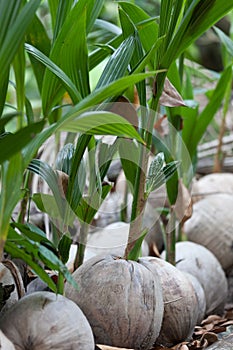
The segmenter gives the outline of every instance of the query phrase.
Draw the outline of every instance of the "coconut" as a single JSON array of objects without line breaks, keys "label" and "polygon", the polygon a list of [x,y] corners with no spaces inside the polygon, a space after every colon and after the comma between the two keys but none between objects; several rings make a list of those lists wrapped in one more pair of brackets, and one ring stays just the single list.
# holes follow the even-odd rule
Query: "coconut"
[{"label": "coconut", "polygon": [[[209,250],[202,246],[192,242],[177,242],[176,245],[176,268],[182,271],[187,272],[196,277],[200,283],[203,289],[205,294],[206,304],[206,315],[210,315],[215,313],[222,314],[226,300],[228,291],[227,290],[227,282],[225,274],[219,262],[213,254]],[[162,255],[164,258],[164,251]]]},{"label": "coconut", "polygon": [[1,313],[3,313],[10,307],[20,299],[25,293],[25,291],[22,278],[18,268],[17,267],[11,260],[6,260],[0,263],[0,277],[1,297],[2,295],[1,304]]},{"label": "coconut", "polygon": [[84,312],[92,328],[97,343],[112,346],[146,350],[151,348],[159,334],[163,316],[163,305],[162,290],[158,275],[151,272],[148,268],[141,264],[133,261],[129,261],[109,255],[107,256],[97,256],[92,258],[87,261],[72,274],[79,287],[78,292],[71,284],[66,284],[65,291],[65,295],[76,303]]},{"label": "coconut", "polygon": [[229,173],[213,173],[202,177],[198,180],[193,182],[192,189],[192,193],[193,201],[197,201],[206,197],[207,196],[213,195],[221,193],[229,194],[233,194],[233,174]]},{"label": "coconut", "polygon": [[204,290],[201,285],[197,278],[189,273],[182,272],[186,275],[185,276],[190,280],[195,291],[198,303],[198,313],[197,324],[201,324],[202,320],[203,321],[206,311],[206,301],[205,294]]},{"label": "coconut", "polygon": [[151,257],[140,258],[138,261],[151,271],[159,275],[162,287],[164,306],[164,315],[159,336],[156,343],[166,346],[171,346],[185,340],[189,340],[191,337],[198,319],[198,303],[195,291],[189,280],[184,274],[169,263],[159,258]]},{"label": "coconut", "polygon": [[233,218],[232,214],[233,210],[233,196],[226,194],[217,194],[206,197],[194,204],[192,217],[184,224],[184,231],[187,236],[188,240],[202,245],[209,249],[217,258],[225,271],[233,265]]},{"label": "coconut", "polygon": [[61,295],[56,295],[50,292],[36,292],[22,298],[7,311],[0,320],[0,328],[14,345],[16,350],[26,349],[35,350],[68,350],[72,349],[89,350],[94,350],[94,338],[89,323],[84,315],[77,305],[70,300]]}]

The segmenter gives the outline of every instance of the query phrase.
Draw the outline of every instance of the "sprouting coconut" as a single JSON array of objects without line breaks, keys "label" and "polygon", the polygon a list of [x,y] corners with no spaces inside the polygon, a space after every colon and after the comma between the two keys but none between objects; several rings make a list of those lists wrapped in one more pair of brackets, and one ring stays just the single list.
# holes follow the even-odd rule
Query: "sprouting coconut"
[{"label": "sprouting coconut", "polygon": [[82,310],[85,314],[92,328],[97,343],[113,346],[147,350],[151,348],[159,335],[163,316],[163,305],[162,290],[158,275],[152,272],[144,265],[134,261],[129,261],[109,255],[107,256],[97,256],[92,258],[87,261],[73,273],[73,277],[79,286],[79,290],[74,289],[70,284],[66,284],[65,295],[76,303]]}]

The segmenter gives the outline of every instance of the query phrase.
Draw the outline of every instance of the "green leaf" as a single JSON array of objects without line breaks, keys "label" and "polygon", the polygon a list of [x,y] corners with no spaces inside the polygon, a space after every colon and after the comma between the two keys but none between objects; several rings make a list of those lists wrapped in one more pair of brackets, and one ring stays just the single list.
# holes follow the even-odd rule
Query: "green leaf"
[{"label": "green leaf", "polygon": [[122,166],[130,189],[133,194],[133,188],[134,188],[137,169],[140,163],[139,159],[140,149],[140,145],[136,145],[136,144],[127,140],[122,139],[118,139],[119,150],[119,154],[121,161]]},{"label": "green leaf", "polygon": [[[50,54],[50,60],[60,67],[69,77],[76,87],[82,97],[88,95],[90,91],[89,84],[88,61],[88,56],[86,38],[86,1],[80,0],[74,6],[67,16],[55,41]],[[46,70],[43,82],[42,93],[42,102],[44,115],[49,115],[52,109],[62,97],[65,91],[59,80],[47,70]],[[77,33],[79,33],[78,40],[77,39]]]},{"label": "green leaf", "polygon": [[45,264],[47,266],[52,270],[56,270],[60,272],[64,277],[67,281],[67,282],[72,284],[75,288],[78,288],[78,286],[68,269],[62,262],[53,252],[42,245],[39,245],[38,248],[38,255]]},{"label": "green leaf", "polygon": [[218,36],[221,42],[225,47],[228,53],[231,57],[231,61],[233,58],[233,43],[232,39],[223,32],[223,31],[216,27],[214,27],[214,30]]},{"label": "green leaf", "polygon": [[203,136],[209,123],[210,123],[221,104],[225,94],[229,82],[232,78],[232,67],[228,66],[223,72],[215,89],[213,92],[213,98],[211,98],[209,102],[199,116],[192,131],[191,137],[187,143],[187,147],[189,151],[191,159],[193,157],[199,142]]},{"label": "green leaf", "polygon": [[140,40],[146,52],[148,52],[154,44],[158,38],[158,24],[157,24],[154,19],[151,23],[151,19],[149,15],[144,12],[141,8],[129,2],[124,1],[120,1],[118,2],[120,6],[129,17],[136,27],[138,29]]},{"label": "green leaf", "polygon": [[69,253],[72,242],[72,239],[66,234],[64,234],[59,242],[58,247],[59,254],[62,262],[63,262],[63,264],[67,263],[67,262],[69,258]]},{"label": "green leaf", "polygon": [[122,42],[122,43],[117,50],[113,53],[105,67],[105,68],[97,84],[96,89],[105,86],[123,76],[126,74],[127,68],[129,64],[133,54],[135,47],[135,40],[134,36],[130,36]]},{"label": "green leaf", "polygon": [[74,145],[70,143],[67,143],[58,153],[56,159],[56,165],[55,163],[56,169],[57,169],[64,172],[70,176],[72,164],[75,151]]},{"label": "green leaf", "polygon": [[79,92],[72,81],[71,80],[57,65],[41,52],[37,49],[29,44],[25,44],[25,48],[28,53],[34,57],[40,62],[42,63],[60,80],[60,84],[64,85],[64,88],[66,88],[73,102],[73,103],[77,103],[78,101],[82,99],[82,98]]},{"label": "green leaf", "polygon": [[48,240],[45,233],[36,226],[32,224],[28,223],[24,224],[16,223],[12,222],[14,223],[11,223],[11,227],[19,229],[22,234],[29,239],[35,242],[42,243],[44,242],[48,244],[54,249],[55,249],[55,247],[50,240]]},{"label": "green leaf", "polygon": [[146,182],[146,197],[148,197],[151,192],[158,188],[169,180],[173,175],[176,171],[178,166],[181,163],[178,161],[174,161],[169,163],[164,166],[164,154],[162,153],[158,153],[155,157],[150,166]]},{"label": "green leaf", "polygon": [[9,159],[15,154],[24,148],[35,136],[35,134],[40,133],[44,125],[44,121],[40,121],[40,122],[35,123],[28,126],[18,131],[14,134],[8,134],[4,137],[0,139],[0,147],[1,151],[0,156],[0,164],[4,162],[5,160]]},{"label": "green leaf", "polygon": [[135,139],[140,142],[144,142],[133,126],[124,118],[114,113],[109,112],[105,111],[93,111],[85,112],[75,118],[71,118],[67,121],[64,121],[60,126],[58,130],[63,130],[73,132],[80,132],[85,133],[91,135],[113,135]]},{"label": "green leaf", "polygon": [[78,207],[76,211],[76,213],[79,219],[83,222],[89,224],[91,223],[95,215],[99,209],[104,200],[110,191],[112,187],[109,185],[104,185],[103,187],[102,185],[101,193],[97,190],[88,197],[88,196],[82,198]]},{"label": "green leaf", "polygon": [[[44,54],[45,56],[49,56],[49,54],[51,47],[50,39],[49,38],[47,32],[42,23],[40,19],[35,15],[33,20],[26,34],[26,43],[34,47]],[[38,61],[38,59],[31,54],[31,56],[29,53],[29,56],[33,70],[37,83],[40,93],[41,93],[43,78],[44,78],[45,68],[46,68],[43,62]]]},{"label": "green leaf", "polygon": [[10,254],[12,258],[18,258],[23,260],[42,280],[43,281],[47,284],[50,289],[56,293],[57,292],[57,288],[54,282],[53,281],[40,265],[37,261],[34,260],[33,252],[30,251],[28,252],[21,246],[18,247],[14,241],[12,242],[8,239],[5,245],[5,251],[9,254]]},{"label": "green leaf", "polygon": [[20,153],[16,153],[10,160],[3,163],[1,169],[1,182],[0,205],[0,239],[5,240],[7,236],[9,225],[10,219],[13,211],[16,205],[21,198],[21,187],[23,176],[22,157]]},{"label": "green leaf", "polygon": [[[20,114],[19,112],[12,112],[14,113],[9,113],[2,116],[2,118],[0,118],[0,132],[1,130],[4,131],[4,128],[7,123],[17,116],[21,115]],[[0,138],[1,136],[1,131],[0,133]]]},{"label": "green leaf", "polygon": [[141,255],[141,247],[144,239],[148,232],[148,229],[144,229],[141,235],[137,240],[134,246],[128,255],[127,260],[130,260],[137,261]]},{"label": "green leaf", "polygon": [[46,181],[54,196],[61,217],[63,217],[64,207],[66,203],[62,200],[62,195],[60,192],[58,184],[58,176],[54,170],[52,169],[50,165],[38,159],[33,159],[30,163],[28,167],[29,170],[37,174],[42,177],[44,181]]},{"label": "green leaf", "polygon": [[233,8],[233,0],[228,1],[223,3],[222,0],[207,0],[203,1],[197,0],[193,0],[185,12],[184,16],[165,53],[161,61],[160,68],[168,68],[173,61],[192,43],[202,34]]},{"label": "green leaf", "polygon": [[123,36],[121,34],[111,40],[102,47],[95,50],[89,54],[89,67],[90,71],[103,61],[109,54],[112,54],[114,48],[115,50],[121,44],[123,40]]},{"label": "green leaf", "polygon": [[[27,2],[19,13],[15,18],[13,23],[11,23],[11,27],[6,29],[6,35],[3,43],[0,47],[0,78],[5,77],[8,71],[10,65],[18,49],[21,44],[25,34],[28,28],[41,1],[42,0],[32,0]],[[12,5],[12,0],[11,3]]]}]

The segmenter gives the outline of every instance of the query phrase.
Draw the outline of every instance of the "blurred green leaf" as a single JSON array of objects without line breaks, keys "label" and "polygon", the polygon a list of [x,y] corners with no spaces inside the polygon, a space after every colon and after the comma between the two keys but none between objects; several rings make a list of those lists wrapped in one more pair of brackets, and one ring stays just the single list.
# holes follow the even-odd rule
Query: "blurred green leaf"
[{"label": "blurred green leaf", "polygon": [[66,234],[64,234],[59,242],[58,247],[58,249],[61,261],[63,262],[63,264],[67,263],[67,262],[69,258],[69,253],[72,242],[72,239]]},{"label": "blurred green leaf", "polygon": [[46,181],[54,196],[54,197],[62,219],[64,211],[64,204],[65,204],[62,200],[62,193],[60,192],[59,185],[58,174],[54,171],[50,165],[38,159],[33,159],[28,166],[28,169],[42,177],[44,181]]},{"label": "blurred green leaf", "polygon": [[193,42],[202,34],[233,8],[233,0],[228,1],[223,3],[222,0],[206,0],[202,1],[198,0],[193,0],[187,5],[189,5],[184,14],[184,16],[177,30],[169,44],[166,51],[161,59],[161,68],[168,68],[173,61]]},{"label": "blurred green leaf", "polygon": [[193,157],[198,144],[205,132],[207,127],[213,118],[215,114],[221,105],[223,99],[229,82],[232,78],[232,67],[228,66],[223,72],[215,89],[213,93],[213,98],[211,98],[209,102],[201,113],[196,121],[194,128],[190,136],[189,140],[186,139],[186,145],[189,151],[191,158]]},{"label": "blurred green leaf", "polygon": [[[50,51],[51,47],[51,43],[46,30],[40,19],[35,15],[33,20],[26,34],[26,43],[34,47],[44,54],[45,56],[49,56]],[[30,61],[33,69],[40,93],[41,93],[43,79],[44,77],[45,68],[46,68],[44,64],[35,57],[34,56],[29,54]]]},{"label": "blurred green leaf", "polygon": [[218,36],[221,42],[225,47],[228,53],[231,57],[231,61],[233,58],[233,43],[232,39],[228,36],[221,30],[217,27],[214,27],[214,30]]},{"label": "blurred green leaf", "polygon": [[[21,190],[22,181],[23,177],[22,156],[20,153],[13,155],[10,160],[3,163],[1,167],[1,182],[0,205],[0,231],[1,249],[2,249],[8,233],[9,224],[12,213],[13,210],[21,198],[22,195]],[[4,252],[0,251],[0,256]]]},{"label": "blurred green leaf", "polygon": [[[86,38],[86,1],[80,0],[75,5],[70,11],[67,16],[53,45],[50,55],[50,60],[63,70],[65,74],[67,74],[81,95],[83,97],[89,94],[90,90],[89,85],[88,60],[88,56]],[[48,70],[46,70],[43,82],[42,91],[42,102],[44,115],[49,115],[50,111],[62,97],[65,91],[59,80]],[[77,33],[79,33],[78,40],[77,39]]]},{"label": "blurred green leaf", "polygon": [[73,132],[82,132],[91,135],[114,135],[124,137],[133,138],[140,142],[144,142],[133,126],[124,118],[116,114],[110,112],[104,111],[91,111],[89,112],[85,112],[77,116],[66,121],[66,120],[61,124],[58,130],[63,130]]},{"label": "blurred green leaf", "polygon": [[[31,0],[25,4],[16,17],[14,16],[14,20],[11,24],[11,28],[5,28],[6,35],[4,39],[3,43],[0,47],[0,80],[2,80],[2,77],[5,76],[14,57],[18,49],[22,43],[22,41],[27,30],[41,1],[42,0]],[[3,2],[2,3],[5,10],[10,3]],[[15,10],[12,8],[13,12],[9,14],[8,10],[8,15],[14,15]],[[10,1],[11,4],[14,8],[15,2]],[[2,11],[2,17],[7,14]]]},{"label": "blurred green leaf", "polygon": [[148,229],[144,229],[140,237],[137,240],[134,246],[130,252],[127,258],[129,260],[138,261],[138,260],[141,255],[141,247],[144,239],[148,232]]},{"label": "blurred green leaf", "polygon": [[[24,241],[19,239],[18,242],[14,239],[11,239],[11,231],[9,231],[8,235],[8,239],[5,244],[5,251],[9,254],[10,254],[12,258],[18,258],[23,260],[27,265],[31,267],[34,272],[35,273],[47,284],[50,289],[56,293],[57,292],[57,288],[54,282],[53,281],[40,265],[37,261],[36,262],[34,256],[37,252],[33,247],[33,245],[29,251],[26,250],[24,246]],[[19,243],[19,246],[16,244]],[[12,231],[14,231],[13,228]]]},{"label": "blurred green leaf", "polygon": [[6,160],[9,159],[15,154],[21,150],[34,138],[37,133],[40,133],[44,125],[44,121],[40,121],[40,122],[35,123],[21,129],[14,134],[8,134],[4,137],[0,139],[0,146],[1,150],[0,157],[0,164]]}]

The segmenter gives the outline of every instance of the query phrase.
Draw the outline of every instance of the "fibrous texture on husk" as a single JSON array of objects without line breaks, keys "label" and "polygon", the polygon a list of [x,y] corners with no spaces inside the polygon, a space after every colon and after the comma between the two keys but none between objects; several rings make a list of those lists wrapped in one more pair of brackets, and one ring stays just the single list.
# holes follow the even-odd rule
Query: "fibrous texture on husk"
[{"label": "fibrous texture on husk", "polygon": [[164,304],[164,315],[162,325],[159,336],[156,342],[165,346],[171,346],[185,340],[190,338],[192,334],[197,321],[198,313],[198,303],[195,292],[192,285],[186,276],[169,263],[161,259],[152,257],[140,258],[140,263],[144,265],[154,273],[159,274],[162,287]]},{"label": "fibrous texture on husk", "polygon": [[227,282],[225,274],[219,262],[215,256],[207,249],[201,245],[191,242],[185,241],[187,242],[180,242],[176,243],[176,265],[179,270],[190,273],[197,278],[201,285],[205,293],[206,303],[206,315],[210,315],[214,313],[222,314],[224,306],[226,301],[227,295]]},{"label": "fibrous texture on husk", "polygon": [[0,320],[0,328],[3,332],[11,341],[14,345],[16,350],[73,350],[94,350],[94,340],[91,328],[86,318],[83,313],[76,304],[61,295],[56,295],[50,292],[36,292],[22,298],[7,311]]},{"label": "fibrous texture on husk", "polygon": [[119,347],[124,347],[136,349],[150,349],[158,336],[160,331],[163,315],[163,306],[162,291],[158,276],[154,274],[145,266],[133,261],[128,261],[109,255],[105,257],[101,256],[91,258],[87,261],[72,274],[79,286],[79,291],[75,290],[70,284],[66,284],[65,295],[78,304],[85,314],[92,328],[97,343],[102,344]]},{"label": "fibrous texture on husk", "polygon": [[203,288],[197,278],[189,273],[185,272],[183,272],[185,275],[190,281],[195,291],[198,303],[198,313],[197,324],[201,324],[202,320],[203,321],[206,311],[206,302],[205,293]]},{"label": "fibrous texture on husk", "polygon": [[233,196],[226,194],[214,194],[216,195],[211,195],[199,201],[193,205],[193,216],[184,224],[184,231],[187,236],[188,240],[202,245],[209,249],[217,258],[225,271],[233,265],[233,251],[232,247],[233,243]]}]

